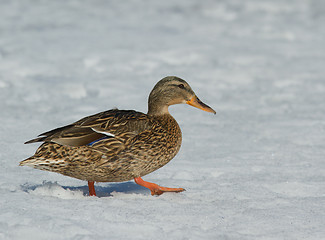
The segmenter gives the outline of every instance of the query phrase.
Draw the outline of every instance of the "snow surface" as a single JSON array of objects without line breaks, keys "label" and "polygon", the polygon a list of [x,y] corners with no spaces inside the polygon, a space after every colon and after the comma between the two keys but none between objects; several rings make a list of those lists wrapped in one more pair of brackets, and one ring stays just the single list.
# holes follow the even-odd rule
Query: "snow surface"
[{"label": "snow surface", "polygon": [[[0,239],[241,239],[325,239],[325,4],[324,0],[229,0],[213,1],[177,0],[154,1],[136,0],[128,1],[74,0],[38,1],[0,0],[0,140],[1,144],[0,159]],[[40,133],[72,122],[91,114],[116,107],[146,112],[148,94],[156,82],[166,75],[176,75],[188,81],[201,99],[217,111],[217,116],[186,106],[173,106],[170,110],[181,126],[183,133],[183,144],[180,153],[167,166],[143,178],[167,187],[184,187],[188,191],[178,194],[169,193],[153,198],[149,191],[132,182],[116,183],[100,183],[95,185],[99,198],[87,196],[86,182],[53,173],[18,166],[19,162],[33,154],[38,144],[22,144]]]}]

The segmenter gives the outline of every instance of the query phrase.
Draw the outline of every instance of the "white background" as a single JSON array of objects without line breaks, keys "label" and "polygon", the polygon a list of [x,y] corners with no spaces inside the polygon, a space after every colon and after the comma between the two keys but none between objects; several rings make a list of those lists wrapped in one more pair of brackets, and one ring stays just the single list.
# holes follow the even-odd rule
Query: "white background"
[{"label": "white background", "polygon": [[[166,1],[135,0],[131,1],[38,1],[0,0],[0,215],[0,239],[236,239],[240,240],[263,239],[325,239],[325,2],[321,0],[278,0]],[[185,105],[171,106],[170,111],[179,123],[183,132],[183,144],[180,152],[167,166],[143,178],[164,186],[186,188],[186,192],[178,194],[169,193],[158,197],[151,197],[150,191],[131,182],[119,183],[101,183],[95,185],[99,198],[87,196],[87,182],[52,173],[18,166],[19,162],[33,154],[39,144],[23,145],[25,141],[35,137],[40,133],[75,121],[85,116],[116,107],[146,112],[149,92],[157,81],[168,75],[176,75],[188,81],[201,100],[217,110],[217,116]]]}]

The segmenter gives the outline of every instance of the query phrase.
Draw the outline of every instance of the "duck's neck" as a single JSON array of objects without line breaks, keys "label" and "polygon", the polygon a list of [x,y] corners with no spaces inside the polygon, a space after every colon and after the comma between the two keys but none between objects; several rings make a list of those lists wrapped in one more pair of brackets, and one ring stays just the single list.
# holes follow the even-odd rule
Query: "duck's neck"
[{"label": "duck's neck", "polygon": [[150,108],[149,106],[148,111],[148,113],[147,114],[151,116],[157,116],[170,115],[169,111],[168,110],[168,106],[163,106],[165,107],[155,108]]},{"label": "duck's neck", "polygon": [[156,116],[168,114],[169,116],[168,105],[164,100],[160,99],[157,97],[150,95],[148,102],[148,112],[147,114],[152,116]]}]

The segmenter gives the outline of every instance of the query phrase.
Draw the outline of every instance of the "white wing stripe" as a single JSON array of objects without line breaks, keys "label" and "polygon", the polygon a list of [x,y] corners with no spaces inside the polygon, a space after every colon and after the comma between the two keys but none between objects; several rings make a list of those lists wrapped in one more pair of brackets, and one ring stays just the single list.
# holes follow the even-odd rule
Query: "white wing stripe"
[{"label": "white wing stripe", "polygon": [[108,132],[103,131],[99,131],[93,128],[91,128],[92,130],[98,133],[100,133],[111,137],[115,137],[115,135]]}]

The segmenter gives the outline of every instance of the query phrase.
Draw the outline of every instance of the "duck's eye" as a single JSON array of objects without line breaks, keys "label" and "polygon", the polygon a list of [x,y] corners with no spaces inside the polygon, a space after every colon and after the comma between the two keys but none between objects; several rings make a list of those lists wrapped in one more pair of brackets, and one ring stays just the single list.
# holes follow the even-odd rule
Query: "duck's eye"
[{"label": "duck's eye", "polygon": [[182,89],[186,88],[185,87],[184,84],[179,84],[178,87]]}]

